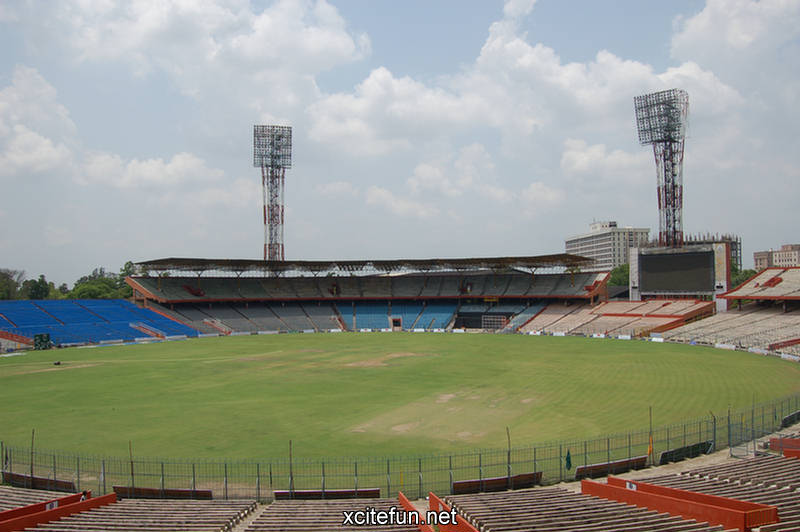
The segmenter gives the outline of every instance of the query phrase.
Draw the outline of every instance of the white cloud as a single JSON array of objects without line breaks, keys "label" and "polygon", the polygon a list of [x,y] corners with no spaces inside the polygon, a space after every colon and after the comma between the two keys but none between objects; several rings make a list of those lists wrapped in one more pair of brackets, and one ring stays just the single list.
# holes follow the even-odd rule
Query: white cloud
[{"label": "white cloud", "polygon": [[548,211],[562,204],[566,198],[566,194],[563,190],[552,187],[542,182],[532,182],[522,192],[521,196],[524,210],[528,215],[535,215],[542,211]]},{"label": "white cloud", "polygon": [[512,18],[518,18],[529,14],[533,8],[536,0],[507,0],[504,5],[503,11],[505,17]]},{"label": "white cloud", "polygon": [[66,108],[58,102],[56,89],[42,77],[36,69],[18,65],[13,71],[11,84],[0,91],[0,176],[15,176],[19,178],[59,168],[64,172],[69,172],[72,156],[71,149],[67,146],[72,142],[75,132],[75,127]]},{"label": "white cloud", "polygon": [[66,167],[70,164],[71,156],[70,151],[62,144],[56,144],[50,139],[42,136],[32,131],[23,125],[18,124],[12,127],[11,134],[0,138],[0,176],[15,176],[24,177],[31,173],[40,173],[51,170]]},{"label": "white cloud", "polygon": [[401,197],[384,188],[375,186],[370,186],[366,192],[366,204],[371,206],[384,207],[396,215],[422,219],[429,219],[439,214],[439,210],[435,206],[407,198]]},{"label": "white cloud", "polygon": [[321,195],[328,197],[353,197],[358,195],[359,191],[351,182],[341,181],[329,182],[331,183],[320,184],[315,186],[315,191]]},{"label": "white cloud", "polygon": [[[370,53],[370,43],[367,34],[351,35],[337,9],[323,0],[279,0],[258,11],[250,2],[238,0],[205,2],[133,0],[128,2],[59,2],[42,9],[25,3],[16,6],[14,16],[36,29],[28,38],[39,47],[57,45],[53,52],[64,53],[67,61],[98,65],[116,63],[128,64],[137,76],[146,77],[155,72],[164,72],[183,93],[197,99],[213,100],[226,92],[246,107],[266,113],[277,102],[289,106],[299,104],[301,98],[317,93],[313,76],[337,66],[361,59]],[[59,32],[43,31],[43,27],[59,27]]]},{"label": "white cloud", "polygon": [[694,16],[676,21],[677,31],[672,39],[671,49],[672,55],[679,58],[691,57],[708,66],[713,66],[735,59],[744,66],[752,68],[756,66],[740,59],[763,54],[769,54],[779,50],[786,44],[796,40],[800,33],[800,3],[794,0],[708,0],[702,11]]},{"label": "white cloud", "polygon": [[160,158],[141,160],[135,159],[125,162],[119,155],[106,153],[95,153],[89,155],[86,160],[83,173],[79,180],[79,184],[100,183],[121,188],[150,187],[167,187],[190,182],[201,185],[222,179],[225,175],[222,170],[209,168],[203,159],[189,153],[179,153],[175,155],[167,162]]},{"label": "white cloud", "polygon": [[638,149],[634,154],[620,150],[608,150],[604,144],[589,145],[586,141],[578,139],[567,139],[564,143],[560,166],[565,175],[604,181],[606,185],[611,181],[630,182],[641,181],[643,174],[648,175],[652,173],[652,151],[649,146]]}]

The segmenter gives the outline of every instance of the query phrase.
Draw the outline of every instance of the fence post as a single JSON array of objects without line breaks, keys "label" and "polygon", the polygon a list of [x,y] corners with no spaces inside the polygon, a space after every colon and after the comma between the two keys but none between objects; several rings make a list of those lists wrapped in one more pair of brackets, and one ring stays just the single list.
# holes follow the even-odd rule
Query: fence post
[{"label": "fence post", "polygon": [[[105,460],[102,460],[101,465],[101,472],[103,487],[103,494],[107,494],[106,481]],[[54,465],[55,463],[55,456],[54,458]]]},{"label": "fence post", "polygon": [[449,471],[450,489],[450,493],[452,496],[453,492],[453,483],[454,479],[452,463],[452,455],[450,455],[449,458]]},{"label": "fence post", "polygon": [[256,482],[256,500],[258,501],[261,499],[260,494],[260,463],[256,463],[256,471],[257,475]]},{"label": "fence post", "polygon": [[560,442],[559,447],[559,481],[563,481],[563,460],[562,445]]},{"label": "fence post", "polygon": [[9,456],[9,472],[12,473],[13,473],[13,453],[11,449],[10,448],[7,452]]},{"label": "fence post", "polygon": [[684,422],[683,427],[683,447],[686,447],[686,425]]},{"label": "fence post", "polygon": [[422,463],[422,459],[420,458],[418,459],[419,481],[418,494],[418,498],[422,498],[423,496],[423,482]]},{"label": "fence post", "polygon": [[585,439],[583,443],[584,451],[584,465],[585,467],[588,463],[587,452],[587,442]]},{"label": "fence post", "polygon": [[535,473],[537,469],[537,458],[536,456],[537,452],[537,448],[535,447],[534,446],[533,453],[533,472]]},{"label": "fence post", "polygon": [[0,471],[5,471],[6,469],[5,451],[4,447],[4,443],[1,439],[0,442]]},{"label": "fence post", "polygon": [[629,432],[627,436],[628,450],[628,458],[630,461],[631,457],[631,433]]},{"label": "fence post", "polygon": [[387,469],[386,467],[387,488],[387,498],[392,496],[391,495],[391,487],[390,466],[390,461],[387,457],[387,463],[386,461]]},{"label": "fence post", "polygon": [[269,466],[269,484],[270,490],[273,490],[273,473],[272,464],[270,461]]},{"label": "fence post", "polygon": [[483,481],[482,455],[482,453],[479,453],[479,487],[481,492],[485,491],[484,490]]},{"label": "fence post", "polygon": [[610,445],[610,438],[611,437],[607,438],[607,455],[608,473],[610,476],[611,472],[611,466]]},{"label": "fence post", "polygon": [[727,423],[728,442],[729,452],[729,456],[733,456],[732,444],[731,437],[731,424],[730,411],[730,407],[728,408]]},{"label": "fence post", "polygon": [[358,488],[358,465],[356,460],[354,463],[354,470],[355,490],[357,496]]},{"label": "fence post", "polygon": [[161,495],[162,499],[164,497],[165,489],[165,468],[163,460],[161,463],[161,480],[160,485]]},{"label": "fence post", "polygon": [[715,452],[716,450],[717,428],[717,424],[716,417],[712,415],[713,430],[712,447],[712,452]]},{"label": "fence post", "polygon": [[81,491],[80,482],[80,456],[76,456],[76,467],[77,487],[77,491]]},{"label": "fence post", "polygon": [[52,488],[55,484],[57,472],[56,460],[56,455],[54,452],[52,456],[53,460],[53,469],[52,482],[51,486]]},{"label": "fence post", "polygon": [[228,498],[228,472],[227,463],[224,463],[224,499],[227,500]]},{"label": "fence post", "polygon": [[[192,465],[192,491],[196,493],[196,468],[194,462]],[[193,498],[197,496],[193,493]]]},{"label": "fence post", "polygon": [[322,499],[325,499],[325,464],[324,459],[321,463],[321,485]]}]

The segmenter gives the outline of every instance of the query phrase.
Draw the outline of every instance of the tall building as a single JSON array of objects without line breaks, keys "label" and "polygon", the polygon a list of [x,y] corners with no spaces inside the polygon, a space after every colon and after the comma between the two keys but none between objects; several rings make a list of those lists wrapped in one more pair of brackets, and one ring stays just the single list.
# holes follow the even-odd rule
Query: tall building
[{"label": "tall building", "polygon": [[647,245],[649,238],[649,228],[618,227],[617,221],[603,221],[590,223],[590,232],[565,239],[565,247],[566,253],[574,254],[594,259],[594,265],[584,271],[608,271],[620,265],[628,263],[628,250],[633,247],[643,247]]},{"label": "tall building", "polygon": [[779,250],[759,251],[754,252],[754,257],[755,269],[759,271],[769,267],[787,267],[800,266],[800,244],[784,244]]}]

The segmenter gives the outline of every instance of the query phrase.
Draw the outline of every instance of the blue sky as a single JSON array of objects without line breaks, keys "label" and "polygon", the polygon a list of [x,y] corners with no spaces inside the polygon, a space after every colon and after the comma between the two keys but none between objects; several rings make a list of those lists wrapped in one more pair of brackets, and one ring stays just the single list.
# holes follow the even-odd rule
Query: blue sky
[{"label": "blue sky", "polygon": [[650,148],[636,143],[632,102],[635,94],[675,87],[689,91],[690,121],[684,168],[686,233],[733,232],[743,236],[745,267],[752,265],[752,251],[798,241],[800,57],[800,2],[789,0],[689,0],[670,2],[559,0],[396,2],[370,0],[155,2],[139,0],[128,2],[22,2],[0,4],[0,265],[68,284],[99,265],[116,271],[124,262],[172,256],[260,258],[263,243],[259,170],[252,168],[252,124],[277,123],[294,127],[294,167],[286,173],[286,257],[295,259],[412,258],[543,254],[563,251],[565,237],[585,231],[595,218],[657,230],[655,167]]}]

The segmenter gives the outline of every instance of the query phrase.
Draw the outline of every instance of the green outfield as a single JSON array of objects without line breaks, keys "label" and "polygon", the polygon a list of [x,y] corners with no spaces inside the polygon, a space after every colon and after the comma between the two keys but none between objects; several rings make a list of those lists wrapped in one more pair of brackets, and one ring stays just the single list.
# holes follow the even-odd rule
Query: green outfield
[{"label": "green outfield", "polygon": [[248,336],[200,339],[145,345],[53,350],[0,359],[0,439],[22,446],[30,442],[31,428],[36,430],[36,447],[92,454],[127,456],[129,439],[137,456],[203,458],[267,458],[286,455],[287,441],[293,439],[295,456],[383,456],[506,446],[506,426],[517,445],[563,438],[579,438],[646,428],[651,404],[656,426],[748,406],[800,391],[800,365],[771,357],[685,345],[561,337],[473,334],[345,333]]}]

